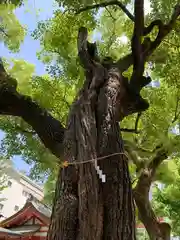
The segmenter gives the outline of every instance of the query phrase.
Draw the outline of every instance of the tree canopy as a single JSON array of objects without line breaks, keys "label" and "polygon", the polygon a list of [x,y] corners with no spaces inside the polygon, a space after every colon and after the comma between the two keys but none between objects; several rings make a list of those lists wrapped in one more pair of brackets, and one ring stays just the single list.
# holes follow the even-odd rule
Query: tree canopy
[{"label": "tree canopy", "polygon": [[[130,52],[133,29],[132,13],[133,4],[128,0],[110,2],[89,0],[84,3],[84,1],[64,1],[58,0],[59,8],[55,10],[51,19],[38,22],[38,26],[32,34],[32,38],[40,40],[41,48],[37,54],[38,58],[46,65],[47,74],[42,76],[35,76],[34,65],[23,60],[9,59],[3,59],[5,68],[12,78],[17,80],[17,91],[20,97],[25,96],[26,105],[32,105],[38,103],[41,108],[46,110],[65,127],[68,112],[78,90],[83,86],[84,74],[77,55],[77,34],[80,27],[84,26],[88,29],[90,41],[96,41],[100,56],[107,55],[117,60]],[[124,119],[120,126],[124,140],[126,152],[129,158],[129,165],[134,188],[144,171],[154,159],[154,174],[150,183],[158,181],[164,184],[165,188],[161,190],[156,189],[154,195],[153,206],[158,216],[168,217],[172,222],[172,229],[174,234],[180,234],[179,206],[180,187],[179,189],[180,169],[180,74],[179,68],[180,53],[180,18],[173,25],[173,30],[162,40],[161,44],[149,58],[145,68],[145,74],[152,76],[152,82],[142,90],[142,96],[149,101],[150,107],[140,115],[131,115]],[[0,108],[0,129],[6,133],[1,145],[1,155],[8,157],[21,154],[26,162],[33,165],[31,176],[38,179],[45,174],[49,177],[46,185],[48,194],[53,193],[54,183],[57,176],[57,166],[62,165],[57,157],[61,158],[53,147],[49,145],[48,139],[41,138],[41,132],[35,132],[36,127],[32,119],[27,123],[16,114],[10,114],[3,110],[4,102]],[[13,10],[20,2],[12,2],[13,4],[0,4],[1,20],[1,29],[0,40],[12,51],[18,51],[27,31],[17,20]],[[146,26],[158,18],[167,24],[172,18],[172,14],[177,1],[149,0],[150,6],[144,20]],[[148,37],[153,41],[158,34],[158,23]],[[122,10],[125,5],[129,6],[128,16]],[[133,73],[130,67],[124,74],[128,77]],[[47,201],[51,203],[52,196],[46,195]],[[33,100],[32,104],[27,95]]]}]

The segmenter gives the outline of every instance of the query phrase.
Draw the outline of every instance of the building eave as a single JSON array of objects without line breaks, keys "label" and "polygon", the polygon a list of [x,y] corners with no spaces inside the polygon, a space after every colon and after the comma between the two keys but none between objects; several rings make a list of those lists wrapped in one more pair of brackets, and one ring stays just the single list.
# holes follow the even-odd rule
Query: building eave
[{"label": "building eave", "polygon": [[22,235],[17,232],[12,231],[5,228],[0,227],[0,236],[3,235],[4,236],[8,235],[16,237],[20,236]]},{"label": "building eave", "polygon": [[49,225],[50,219],[49,217],[45,215],[41,212],[34,206],[32,202],[26,202],[26,203],[22,209],[21,209],[16,213],[8,218],[4,220],[0,223],[0,227],[9,228],[13,226],[19,225],[23,224],[26,220],[28,220],[30,216],[34,216],[38,218],[40,221],[46,225]]}]

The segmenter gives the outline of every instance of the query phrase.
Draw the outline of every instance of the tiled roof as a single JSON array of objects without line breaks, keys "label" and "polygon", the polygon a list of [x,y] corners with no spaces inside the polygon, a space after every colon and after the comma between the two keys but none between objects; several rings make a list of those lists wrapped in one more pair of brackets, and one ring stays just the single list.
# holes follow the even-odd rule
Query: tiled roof
[{"label": "tiled roof", "polygon": [[42,203],[38,201],[34,202],[32,202],[33,206],[40,212],[46,216],[50,218],[51,216],[51,212],[52,212],[50,208]]},{"label": "tiled roof", "polygon": [[0,227],[0,233],[2,233],[15,236],[21,236],[19,233],[9,230],[5,228]]}]

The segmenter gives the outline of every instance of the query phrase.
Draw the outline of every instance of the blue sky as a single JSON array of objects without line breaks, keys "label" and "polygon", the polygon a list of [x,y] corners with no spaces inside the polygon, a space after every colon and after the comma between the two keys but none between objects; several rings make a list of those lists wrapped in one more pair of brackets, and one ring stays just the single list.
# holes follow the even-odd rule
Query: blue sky
[{"label": "blue sky", "polygon": [[[36,56],[36,52],[40,50],[40,44],[38,40],[34,40],[31,36],[31,32],[36,28],[38,21],[47,19],[51,17],[52,17],[53,11],[56,7],[54,1],[52,0],[46,0],[48,1],[40,0],[28,0],[28,2],[23,6],[22,7],[15,10],[15,13],[21,24],[26,25],[28,29],[28,32],[23,44],[21,45],[20,52],[13,54],[6,48],[1,44],[0,43],[1,51],[1,56],[6,58],[11,57],[18,59],[23,59],[29,62],[34,64],[36,67],[36,73],[37,75],[41,75],[45,73],[45,68],[44,64],[39,61]],[[30,166],[24,162],[20,156],[15,156],[13,159],[15,166],[18,170],[23,170],[27,172],[28,173],[30,169]],[[3,134],[1,131],[0,136],[0,141],[3,137]],[[38,13],[37,15],[37,11],[38,9]]]},{"label": "blue sky", "polygon": [[[38,40],[34,40],[31,36],[31,32],[36,28],[38,21],[47,19],[48,18],[52,17],[54,6],[55,5],[53,1],[54,0],[49,0],[44,4],[44,0],[28,0],[28,2],[23,6],[22,7],[15,10],[15,13],[21,24],[27,26],[28,30],[27,36],[25,38],[24,42],[21,46],[20,52],[15,54],[10,53],[7,48],[3,47],[1,49],[1,55],[5,57],[8,57],[21,58],[34,64],[35,64],[36,68],[36,73],[39,75],[45,73],[45,68],[43,64],[38,60],[36,56],[36,52],[40,49],[40,44]],[[37,9],[38,11],[39,9],[38,14],[37,13]]]}]

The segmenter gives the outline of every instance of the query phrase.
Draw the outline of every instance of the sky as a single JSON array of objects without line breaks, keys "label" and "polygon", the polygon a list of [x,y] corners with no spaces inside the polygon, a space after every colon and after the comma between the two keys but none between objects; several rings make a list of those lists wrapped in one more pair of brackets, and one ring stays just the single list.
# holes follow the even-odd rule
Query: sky
[{"label": "sky", "polygon": [[[8,49],[2,46],[1,49],[1,55],[5,57],[8,57],[21,58],[31,63],[35,64],[36,68],[36,72],[39,76],[40,75],[45,73],[45,68],[44,64],[39,61],[36,56],[36,52],[40,50],[40,44],[38,40],[34,40],[31,36],[31,32],[36,28],[38,21],[43,20],[50,18],[53,14],[53,10],[55,9],[55,5],[53,0],[48,0],[44,5],[44,0],[28,0],[28,3],[24,3],[26,4],[20,8],[15,9],[15,13],[21,24],[27,26],[28,30],[27,36],[26,36],[23,44],[21,45],[20,52],[13,54],[12,53],[8,51]],[[37,15],[36,13],[38,9],[39,10]]]},{"label": "sky", "polygon": [[[24,40],[24,43],[21,45],[20,52],[13,54],[6,48],[5,48],[3,44],[0,44],[1,53],[1,57],[2,56],[6,58],[11,57],[18,59],[23,59],[31,63],[35,64],[36,69],[36,73],[37,75],[41,75],[45,73],[45,68],[44,64],[37,59],[36,52],[40,50],[40,44],[38,40],[34,40],[31,36],[31,32],[36,28],[38,21],[47,19],[51,17],[52,17],[53,11],[56,7],[54,1],[52,0],[46,0],[48,1],[40,0],[28,0],[28,3],[27,3],[22,7],[15,10],[15,13],[17,17],[22,25],[26,25],[28,29],[28,31],[27,35]],[[28,175],[30,168],[30,166],[24,162],[22,158],[19,156],[14,156],[13,158],[13,162],[17,170],[22,170],[26,172]],[[0,140],[2,139],[4,134],[0,131]],[[39,10],[37,15],[36,13],[38,9]]]},{"label": "sky", "polygon": [[[20,52],[16,53],[11,53],[8,49],[4,47],[3,43],[0,43],[1,52],[1,56],[5,57],[6,58],[12,57],[18,59],[24,59],[24,60],[34,64],[35,66],[35,70],[37,75],[41,75],[45,73],[45,67],[43,63],[38,60],[36,54],[40,49],[40,44],[38,40],[34,40],[31,36],[31,32],[36,28],[38,21],[45,20],[52,17],[53,13],[53,10],[57,8],[57,5],[56,5],[54,0],[27,0],[27,1],[24,6],[15,10],[15,13],[17,17],[22,25],[26,25],[28,30],[27,36],[26,36],[22,45],[21,44]],[[25,171],[28,174],[30,170],[30,166],[24,162],[22,158],[19,156],[14,156],[13,159],[16,169]],[[145,0],[145,11],[147,14],[150,10],[149,0]],[[4,133],[0,132],[0,141],[3,137],[3,134]],[[121,40],[126,42],[125,35],[124,37],[123,35]]]}]

